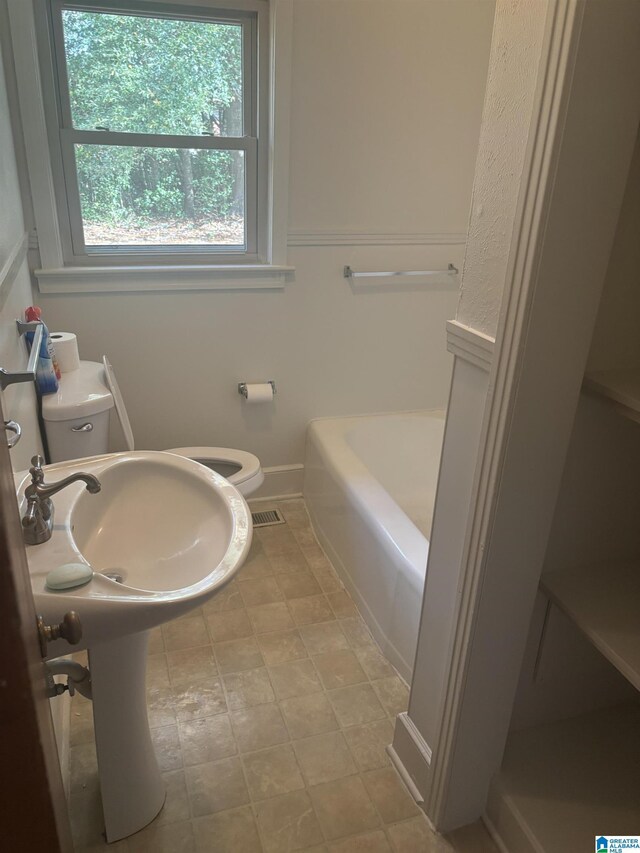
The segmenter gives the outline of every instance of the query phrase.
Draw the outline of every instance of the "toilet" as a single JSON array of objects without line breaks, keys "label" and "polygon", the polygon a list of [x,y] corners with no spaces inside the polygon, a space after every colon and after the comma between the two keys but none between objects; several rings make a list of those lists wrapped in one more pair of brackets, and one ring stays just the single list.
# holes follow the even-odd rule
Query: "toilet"
[{"label": "toilet", "polygon": [[[105,355],[102,362],[81,361],[78,369],[62,375],[57,393],[42,397],[42,412],[51,463],[107,453],[109,444],[109,423],[111,410],[115,408],[124,436],[127,449],[134,450],[134,437],[124,402],[112,367]],[[246,497],[254,492],[263,482],[264,478],[259,459],[251,453],[235,449],[216,447],[182,447],[170,449],[166,452],[193,459],[225,477]]]}]

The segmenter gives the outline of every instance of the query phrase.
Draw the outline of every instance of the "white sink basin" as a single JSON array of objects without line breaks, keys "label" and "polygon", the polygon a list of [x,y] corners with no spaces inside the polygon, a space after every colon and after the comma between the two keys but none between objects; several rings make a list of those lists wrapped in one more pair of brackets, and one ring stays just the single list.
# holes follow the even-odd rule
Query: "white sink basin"
[{"label": "white sink basin", "polygon": [[[27,556],[37,612],[50,624],[59,622],[66,611],[73,609],[79,613],[84,630],[80,649],[157,626],[180,615],[211,597],[241,567],[251,543],[252,529],[249,510],[241,494],[221,476],[191,460],[164,452],[136,451],[75,460],[44,467],[45,481],[51,484],[79,470],[95,475],[103,487],[97,495],[88,493],[83,482],[74,483],[55,495],[53,536],[47,543],[26,546]],[[86,562],[96,573],[88,584],[71,590],[51,591],[44,585],[48,572],[68,562]],[[27,471],[15,476],[23,516],[25,510],[24,491],[31,479]],[[69,648],[62,640],[49,645],[49,658],[68,653]],[[121,576],[122,583],[105,576],[106,572]]]}]

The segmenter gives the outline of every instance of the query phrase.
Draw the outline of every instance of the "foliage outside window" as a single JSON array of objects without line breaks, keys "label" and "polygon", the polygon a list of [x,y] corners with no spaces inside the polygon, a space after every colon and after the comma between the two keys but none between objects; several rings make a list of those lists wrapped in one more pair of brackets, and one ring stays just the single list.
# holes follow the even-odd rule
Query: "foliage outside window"
[{"label": "foliage outside window", "polygon": [[258,138],[257,12],[233,12],[143,3],[77,4],[51,0],[51,25],[57,76],[57,126],[65,192],[61,207],[68,225],[72,257],[147,257],[161,253],[210,253],[240,259],[258,254],[260,184]]}]

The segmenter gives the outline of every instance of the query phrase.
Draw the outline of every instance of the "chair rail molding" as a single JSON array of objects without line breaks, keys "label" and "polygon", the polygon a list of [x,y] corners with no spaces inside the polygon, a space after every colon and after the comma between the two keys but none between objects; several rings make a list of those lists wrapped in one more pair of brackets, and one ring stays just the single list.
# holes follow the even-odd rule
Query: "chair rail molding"
[{"label": "chair rail molding", "polygon": [[494,338],[482,332],[465,325],[455,320],[447,321],[446,327],[447,333],[447,350],[459,358],[464,359],[477,367],[489,371],[491,367],[495,344]]},{"label": "chair rail molding", "polygon": [[386,233],[370,232],[289,230],[287,244],[291,247],[332,246],[384,246],[407,245],[466,245],[466,233],[462,232],[442,233]]}]

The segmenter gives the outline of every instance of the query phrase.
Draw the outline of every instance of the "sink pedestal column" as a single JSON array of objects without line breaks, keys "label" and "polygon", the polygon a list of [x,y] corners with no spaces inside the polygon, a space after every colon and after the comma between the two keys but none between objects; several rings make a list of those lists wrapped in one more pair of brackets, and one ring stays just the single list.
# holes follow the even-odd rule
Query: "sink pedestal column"
[{"label": "sink pedestal column", "polygon": [[89,651],[89,662],[92,682],[93,708],[99,777],[107,841],[113,842],[135,833],[151,822],[163,807],[166,793],[151,739],[147,715],[145,682],[148,632],[142,632],[92,647]]}]

